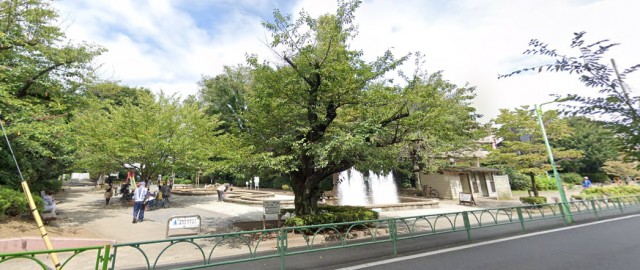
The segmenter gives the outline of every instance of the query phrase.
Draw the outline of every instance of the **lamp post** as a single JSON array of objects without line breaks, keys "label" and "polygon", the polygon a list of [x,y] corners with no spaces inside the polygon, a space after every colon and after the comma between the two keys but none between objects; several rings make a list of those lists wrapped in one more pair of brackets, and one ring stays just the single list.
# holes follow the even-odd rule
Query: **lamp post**
[{"label": "lamp post", "polygon": [[555,101],[544,103],[539,105],[535,104],[535,109],[542,134],[543,138],[549,158],[550,163],[552,167],[553,173],[559,193],[562,204],[562,208],[564,209],[565,219],[568,224],[572,223],[573,219],[566,196],[563,186],[555,165],[554,159],[551,148],[549,143],[544,125],[542,119],[542,113],[541,106],[550,103],[564,101],[562,100],[553,100]]}]

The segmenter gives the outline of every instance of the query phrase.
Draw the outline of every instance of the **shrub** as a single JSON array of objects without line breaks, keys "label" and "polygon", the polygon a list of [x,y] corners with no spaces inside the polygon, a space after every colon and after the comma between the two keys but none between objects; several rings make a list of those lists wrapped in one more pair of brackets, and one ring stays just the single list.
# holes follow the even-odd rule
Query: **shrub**
[{"label": "shrub", "polygon": [[281,186],[282,190],[290,190],[290,189],[289,185],[285,184]]},{"label": "shrub", "polygon": [[309,215],[289,218],[285,221],[285,225],[290,227],[297,226],[303,226],[333,223],[351,222],[355,221],[370,220],[374,220],[378,219],[378,213],[374,211],[362,207],[344,206],[340,206],[324,205],[319,207],[319,213],[315,215]]},{"label": "shrub", "polygon": [[577,185],[581,183],[583,178],[580,174],[576,173],[564,173],[560,175],[563,182],[572,185]]},{"label": "shrub", "polygon": [[557,186],[556,183],[555,178],[551,177],[543,176],[536,176],[535,179],[538,190],[557,190]]},{"label": "shrub", "polygon": [[530,185],[530,181],[529,177],[512,169],[506,169],[505,172],[509,177],[509,179],[510,185],[512,190],[528,190],[532,187]]},{"label": "shrub", "polygon": [[580,195],[584,198],[600,198],[604,196],[611,197],[616,197],[634,195],[640,195],[640,186],[614,186],[610,187],[594,187],[583,190]]},{"label": "shrub", "polygon": [[547,204],[547,198],[542,196],[535,197],[531,196],[533,197],[520,197],[520,201],[523,203],[531,205]]},{"label": "shrub", "polygon": [[[9,216],[18,216],[24,213],[29,212],[29,208],[27,200],[23,193],[23,192],[18,191],[3,187],[0,187],[0,217]],[[32,194],[37,209],[42,212],[44,208],[44,204],[42,198],[36,194]]]},{"label": "shrub", "polygon": [[174,184],[192,184],[193,182],[192,180],[183,178],[175,178],[174,180]]}]

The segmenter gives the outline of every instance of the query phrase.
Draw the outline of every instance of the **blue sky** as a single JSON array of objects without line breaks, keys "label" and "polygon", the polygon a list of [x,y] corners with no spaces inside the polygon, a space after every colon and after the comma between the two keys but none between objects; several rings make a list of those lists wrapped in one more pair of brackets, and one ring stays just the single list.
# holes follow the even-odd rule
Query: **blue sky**
[{"label": "blue sky", "polygon": [[[512,108],[550,100],[549,94],[581,93],[595,92],[581,86],[576,79],[565,74],[529,74],[498,80],[496,75],[535,63],[541,63],[544,59],[521,55],[531,38],[538,38],[561,50],[568,49],[573,32],[588,31],[587,40],[592,41],[608,38],[623,44],[612,50],[610,55],[623,68],[640,62],[640,55],[633,49],[640,48],[640,39],[634,26],[640,25],[640,17],[634,13],[640,9],[640,1],[613,0],[365,0],[356,14],[356,22],[359,26],[359,34],[352,42],[352,48],[364,50],[364,58],[372,59],[389,49],[397,55],[420,51],[426,56],[427,69],[433,72],[443,69],[445,78],[459,85],[477,86],[477,96],[474,104],[485,122],[496,116],[499,108]],[[269,35],[259,23],[264,20],[270,20],[275,7],[286,13],[296,14],[303,9],[315,16],[336,11],[335,0],[298,0],[294,1],[258,0],[120,0],[106,1],[60,0],[55,3],[63,19],[60,23],[69,38],[77,42],[86,41],[101,45],[110,50],[95,61],[101,65],[100,75],[107,79],[118,80],[127,85],[147,87],[157,92],[175,93],[184,97],[197,93],[197,82],[204,75],[215,75],[221,72],[223,66],[244,63],[246,54],[256,53],[263,59],[276,60],[265,44],[269,42]],[[628,82],[631,86],[638,85],[640,75],[634,75]]]}]

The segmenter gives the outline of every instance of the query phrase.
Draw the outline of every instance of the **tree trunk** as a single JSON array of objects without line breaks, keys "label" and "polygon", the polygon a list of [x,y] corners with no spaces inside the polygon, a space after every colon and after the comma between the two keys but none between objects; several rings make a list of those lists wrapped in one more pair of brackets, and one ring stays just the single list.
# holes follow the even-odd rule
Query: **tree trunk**
[{"label": "tree trunk", "polygon": [[533,192],[535,197],[538,197],[539,195],[537,187],[535,181],[535,177],[534,173],[530,173],[530,177],[531,181],[532,189]]},{"label": "tree trunk", "polygon": [[292,186],[294,193],[295,197],[294,201],[295,207],[295,214],[298,216],[308,215],[317,213],[317,204],[321,194],[318,189],[316,181],[313,180],[306,177],[297,178],[296,176],[292,176]]}]

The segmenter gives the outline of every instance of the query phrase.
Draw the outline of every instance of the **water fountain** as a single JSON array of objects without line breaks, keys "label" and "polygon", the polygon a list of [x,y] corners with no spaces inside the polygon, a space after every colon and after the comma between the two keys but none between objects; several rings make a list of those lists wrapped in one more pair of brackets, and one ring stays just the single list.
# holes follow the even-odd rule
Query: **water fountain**
[{"label": "water fountain", "polygon": [[392,173],[381,175],[376,174],[371,171],[366,175],[358,171],[354,168],[341,172],[338,177],[339,181],[335,184],[335,193],[337,196],[337,201],[328,203],[334,203],[340,205],[362,206],[367,208],[391,210],[417,208],[437,208],[438,200],[404,197],[399,197],[395,181]]},{"label": "water fountain", "polygon": [[337,188],[339,201],[338,202],[339,205],[351,205],[360,206],[376,204],[380,204],[399,203],[399,199],[396,186],[393,178],[393,174],[381,175],[369,171],[368,177],[353,168],[339,174],[340,181]]}]

